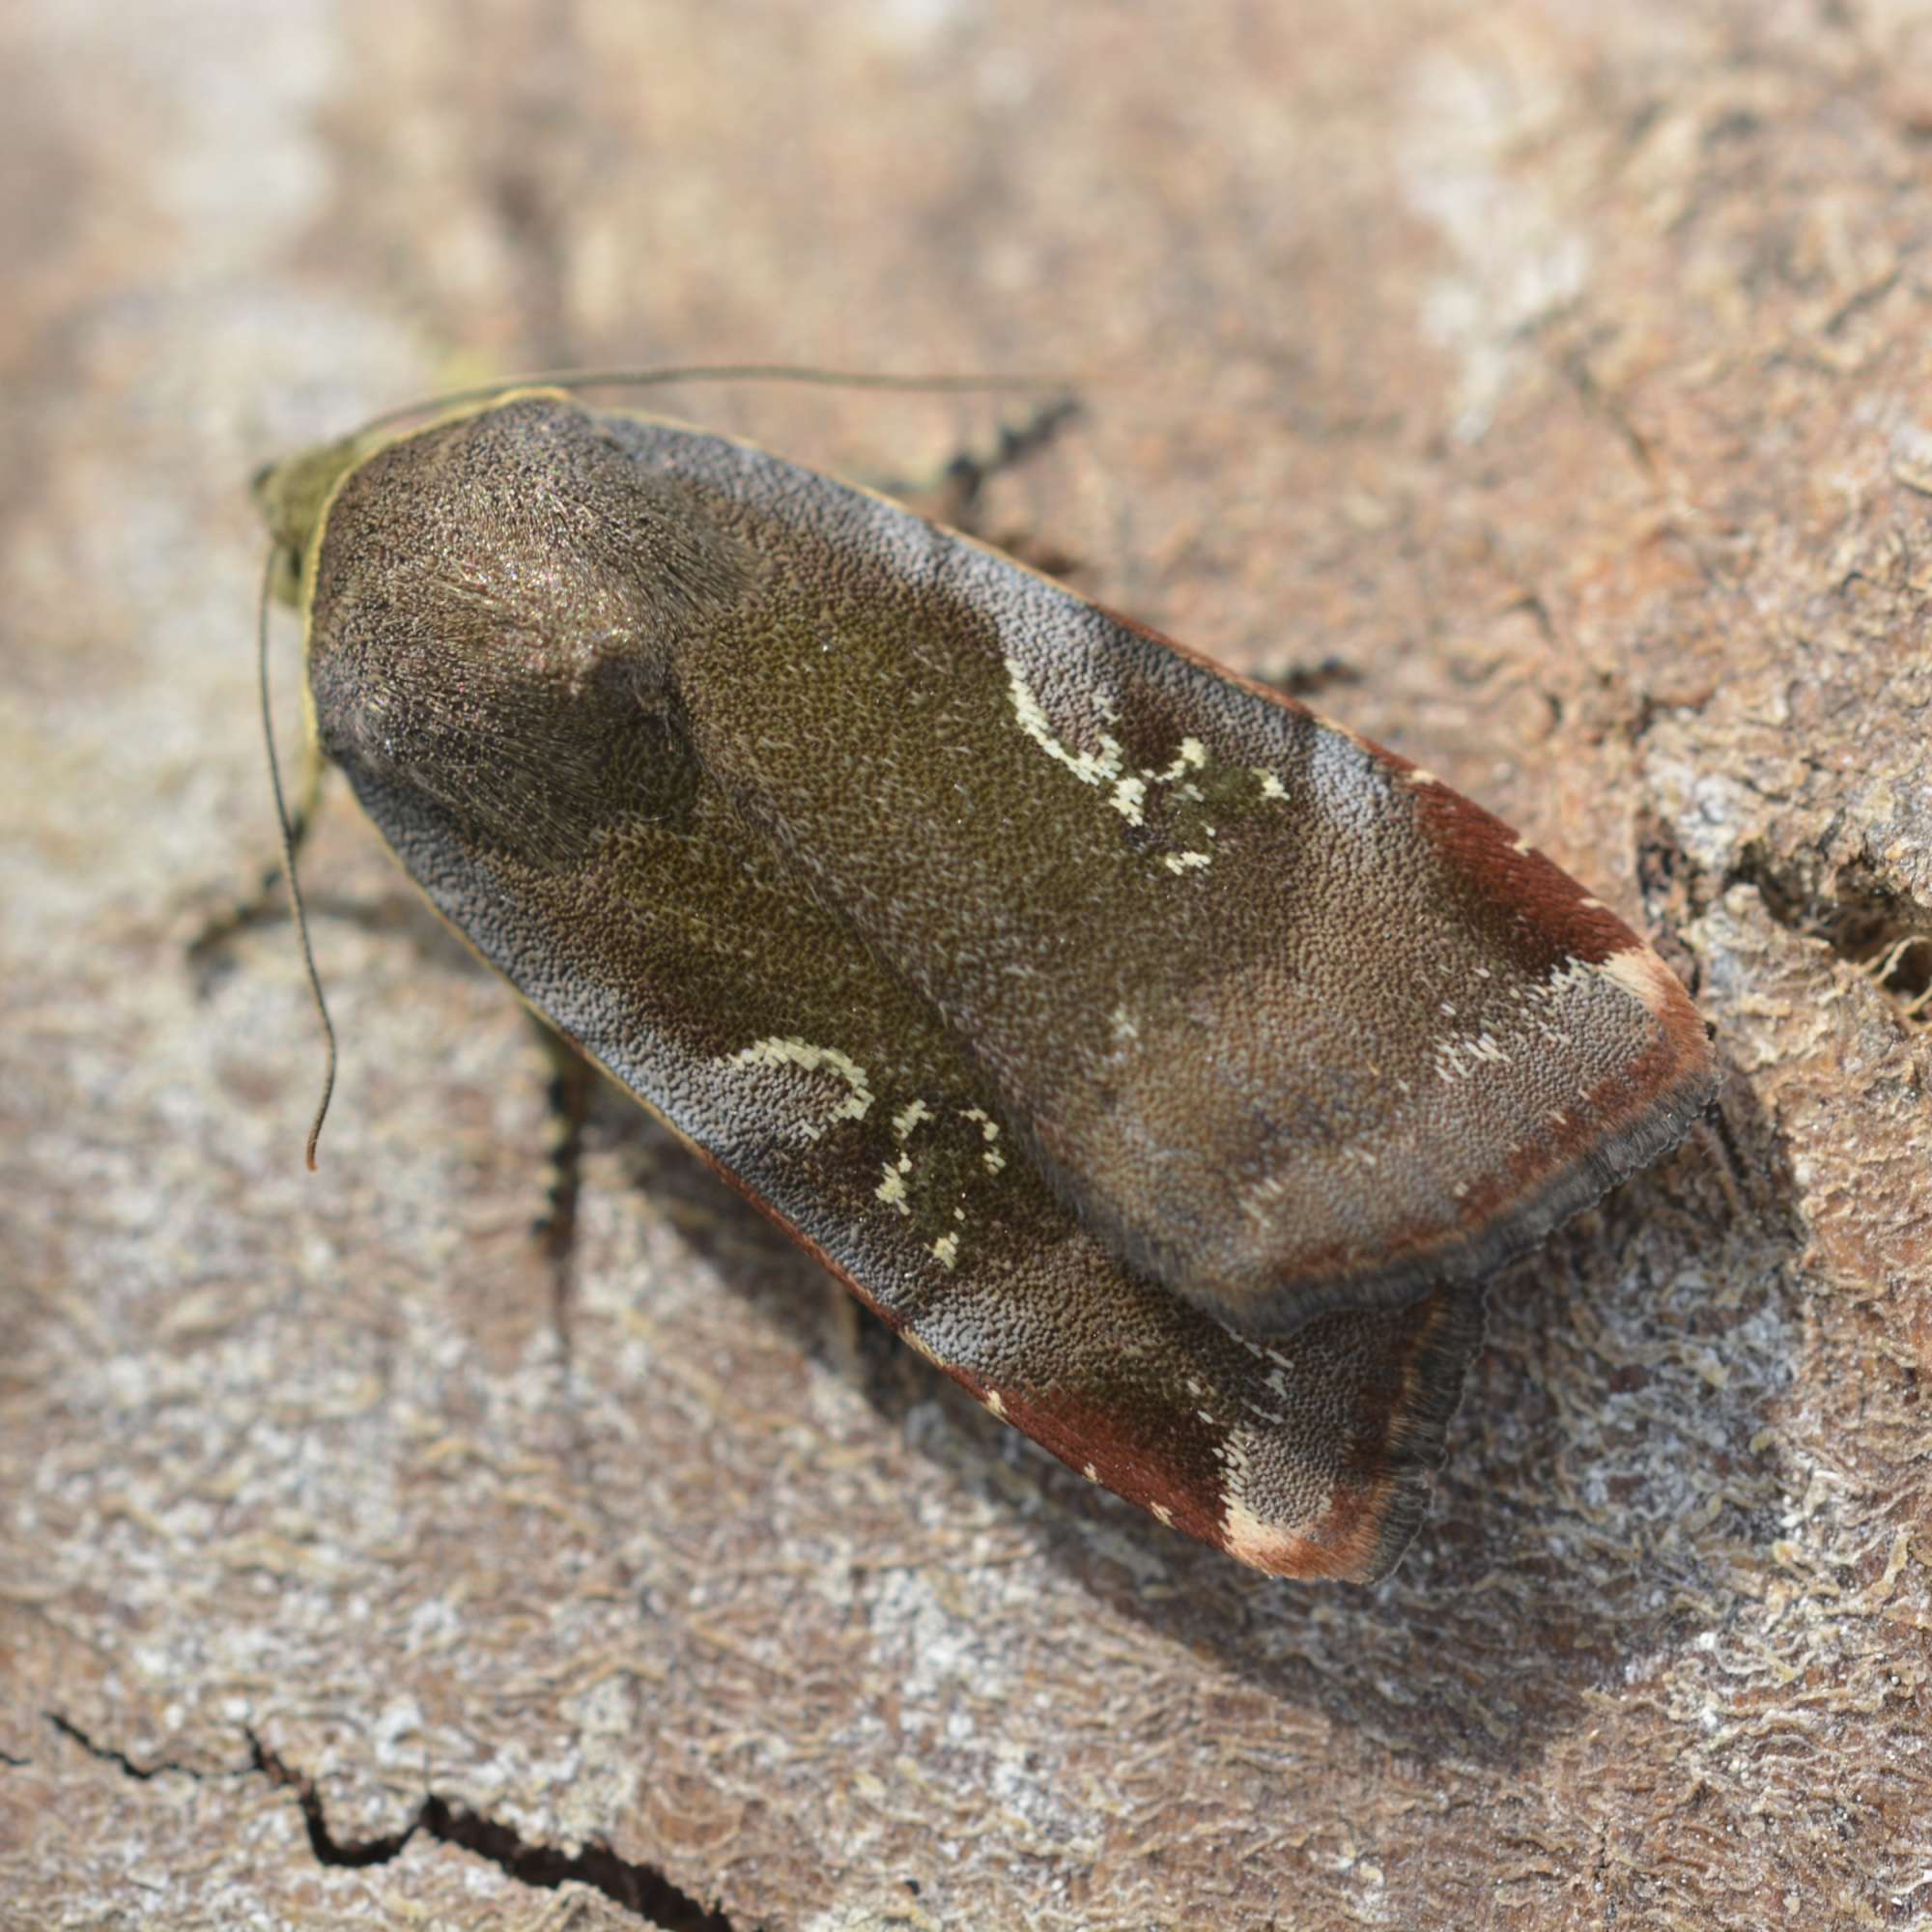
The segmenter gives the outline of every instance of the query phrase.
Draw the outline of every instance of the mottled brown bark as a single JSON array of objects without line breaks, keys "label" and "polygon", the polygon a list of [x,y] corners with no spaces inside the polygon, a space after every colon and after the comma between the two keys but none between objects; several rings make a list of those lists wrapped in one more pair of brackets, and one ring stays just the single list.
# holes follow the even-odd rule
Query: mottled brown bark
[{"label": "mottled brown bark", "polygon": [[[1904,5],[1175,9],[242,6],[12,10],[0,29],[4,374],[6,1026],[0,1121],[0,1915],[18,1924],[678,1923],[716,1905],[733,1926],[1895,1926],[1929,1913],[1927,1435],[1918,1394],[1932,1331],[1926,984],[1932,977],[1932,425],[1926,389],[1932,32]],[[595,1118],[566,1335],[540,1243],[542,1073],[512,1005],[431,919],[339,799],[306,872],[347,1059],[320,1177],[299,1172],[313,1026],[285,927],[261,926],[198,980],[182,945],[269,839],[251,717],[252,466],[426,386],[539,363],[724,355],[889,367],[1094,368],[1086,416],[983,505],[1077,557],[1080,587],[1248,671],[1327,670],[1321,705],[1492,808],[1659,942],[1719,1030],[1721,1110],[1682,1151],[1502,1278],[1434,1512],[1401,1572],[1373,1593],[1268,1583],[1096,1494],[853,1321],[844,1300],[676,1149],[612,1109]],[[670,406],[848,472],[916,469],[989,420],[947,404],[697,391]]]}]

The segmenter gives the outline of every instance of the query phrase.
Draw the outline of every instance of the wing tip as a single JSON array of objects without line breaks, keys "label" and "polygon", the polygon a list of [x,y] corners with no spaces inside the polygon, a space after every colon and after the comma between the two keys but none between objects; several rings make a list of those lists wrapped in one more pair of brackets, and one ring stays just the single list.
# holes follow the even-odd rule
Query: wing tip
[{"label": "wing tip", "polygon": [[1595,969],[1647,1006],[1657,1021],[1657,1043],[1636,1065],[1618,1074],[1577,1110],[1577,1121],[1595,1122],[1589,1137],[1577,1136],[1567,1152],[1550,1144],[1523,1163],[1512,1200],[1500,1187],[1478,1221],[1448,1230],[1374,1268],[1336,1266],[1331,1273],[1285,1280],[1264,1307],[1214,1307],[1214,1313],[1254,1333],[1292,1333],[1306,1321],[1340,1308],[1386,1308],[1406,1305],[1439,1282],[1473,1283],[1517,1261],[1615,1188],[1677,1146],[1715,1097],[1719,1074],[1707,1028],[1681,983],[1651,948],[1634,941]]},{"label": "wing tip", "polygon": [[1433,1317],[1416,1336],[1402,1366],[1400,1385],[1382,1416],[1378,1440],[1357,1443],[1351,1470],[1337,1483],[1318,1517],[1292,1524],[1267,1521],[1234,1492],[1226,1499],[1220,1546],[1226,1553],[1258,1570],[1287,1578],[1373,1584],[1392,1573],[1408,1548],[1428,1509],[1447,1444],[1447,1432],[1462,1403],[1467,1367],[1482,1344],[1485,1301],[1481,1289],[1465,1286],[1436,1290]]}]

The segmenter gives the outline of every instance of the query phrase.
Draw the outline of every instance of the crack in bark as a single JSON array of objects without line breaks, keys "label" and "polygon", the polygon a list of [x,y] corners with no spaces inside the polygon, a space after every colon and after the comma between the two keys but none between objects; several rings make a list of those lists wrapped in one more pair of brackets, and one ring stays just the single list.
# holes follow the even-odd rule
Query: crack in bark
[{"label": "crack in bark", "polygon": [[296,1794],[314,1857],[321,1864],[358,1868],[386,1863],[396,1859],[418,1833],[488,1860],[520,1885],[553,1890],[571,1880],[587,1886],[665,1932],[734,1932],[729,1918],[720,1908],[706,1908],[649,1863],[625,1860],[606,1846],[588,1843],[573,1854],[554,1846],[526,1841],[514,1829],[431,1793],[422,1798],[414,1816],[402,1830],[365,1840],[337,1839],[330,1831],[313,1780],[290,1767],[251,1730],[245,1733],[251,1749],[250,1769]]},{"label": "crack in bark", "polygon": [[1782,867],[1756,841],[1743,848],[1720,881],[1720,891],[1740,882],[1756,888],[1770,917],[1785,928],[1823,940],[1834,955],[1859,968],[1913,1021],[1925,1013],[1932,979],[1932,912],[1855,862],[1834,867],[1828,886],[1813,885],[1798,867]]},{"label": "crack in bark", "polygon": [[[296,1795],[313,1856],[321,1865],[362,1869],[394,1861],[417,1833],[471,1853],[497,1865],[514,1882],[535,1889],[554,1889],[573,1880],[600,1893],[663,1932],[735,1932],[729,1918],[719,1906],[707,1908],[648,1862],[625,1860],[606,1845],[586,1844],[575,1853],[525,1840],[516,1830],[432,1792],[422,1798],[412,1818],[400,1830],[366,1839],[339,1839],[332,1833],[313,1780],[291,1767],[251,1729],[243,1729],[251,1752],[247,1765],[211,1774],[172,1758],[142,1766],[122,1750],[100,1744],[63,1714],[44,1712],[48,1724],[92,1756],[142,1783],[172,1773],[201,1783],[211,1777],[262,1776]],[[17,1767],[30,1762],[0,1751],[0,1760]]]},{"label": "crack in bark", "polygon": [[[53,1728],[98,1760],[115,1765],[127,1776],[140,1781],[149,1781],[166,1774],[179,1774],[199,1783],[205,1775],[193,1766],[172,1759],[161,1760],[150,1766],[138,1765],[124,1751],[99,1744],[79,1726],[58,1712],[45,1712],[46,1719]],[[233,1776],[239,1773],[219,1774]]]},{"label": "crack in bark", "polygon": [[1637,877],[1646,903],[1655,907],[1681,888],[1687,917],[1698,916],[1736,884],[1755,890],[1769,917],[1779,926],[1824,942],[1835,956],[1861,971],[1912,1025],[1932,1024],[1932,910],[1856,861],[1830,867],[1828,879],[1817,879],[1796,854],[1782,862],[1757,838],[1745,842],[1719,871],[1693,861],[1668,826],[1653,819],[1643,827],[1638,839]]}]

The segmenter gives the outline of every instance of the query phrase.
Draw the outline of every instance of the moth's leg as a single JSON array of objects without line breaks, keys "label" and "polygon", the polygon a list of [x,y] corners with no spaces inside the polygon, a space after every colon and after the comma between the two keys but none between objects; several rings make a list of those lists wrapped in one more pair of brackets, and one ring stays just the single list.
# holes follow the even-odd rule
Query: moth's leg
[{"label": "moth's leg", "polygon": [[[186,959],[203,993],[220,969],[228,947],[243,932],[287,916],[283,855],[278,851],[260,867],[254,887],[236,895],[228,903],[208,917],[185,945]],[[327,761],[316,744],[306,744],[290,817],[290,850],[298,859],[321,808]]]},{"label": "moth's leg", "polygon": [[998,473],[1016,467],[1042,448],[1080,412],[1076,398],[1062,395],[1035,407],[1022,418],[1002,424],[984,446],[963,448],[926,477],[879,479],[872,486],[943,524],[987,540],[1048,574],[1065,574],[1075,561],[1019,531],[992,535],[981,526],[982,497],[986,484]]},{"label": "moth's leg", "polygon": [[581,1189],[583,1132],[597,1073],[573,1043],[533,1011],[527,1014],[548,1067],[545,1146],[544,1209],[531,1223],[531,1233],[554,1260],[567,1259],[574,1245]]},{"label": "moth's leg", "polygon": [[1359,684],[1362,680],[1362,672],[1346,659],[1330,654],[1315,660],[1292,660],[1277,667],[1262,667],[1252,673],[1261,682],[1290,697],[1306,698],[1338,687]]},{"label": "moth's leg", "polygon": [[547,1069],[543,1166],[543,1208],[530,1223],[530,1233],[545,1257],[551,1276],[552,1321],[564,1360],[570,1359],[573,1266],[581,1195],[583,1132],[595,1081],[595,1071],[571,1042],[534,1011],[525,1009]]},{"label": "moth's leg", "polygon": [[990,442],[980,449],[966,447],[955,453],[924,486],[925,493],[940,499],[936,516],[958,528],[972,529],[985,485],[1001,471],[1012,469],[1044,447],[1078,412],[1078,403],[1071,397],[1060,397],[1036,407],[1018,421],[1001,424]]}]

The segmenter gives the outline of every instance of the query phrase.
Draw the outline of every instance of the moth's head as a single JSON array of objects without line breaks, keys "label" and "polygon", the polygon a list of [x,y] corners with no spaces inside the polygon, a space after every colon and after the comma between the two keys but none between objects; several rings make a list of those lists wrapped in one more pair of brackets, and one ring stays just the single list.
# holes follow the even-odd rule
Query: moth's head
[{"label": "moth's head", "polygon": [[275,561],[271,591],[277,602],[299,609],[304,568],[319,532],[324,509],[338,481],[366,454],[366,438],[358,435],[312,447],[259,469],[251,479],[251,494],[274,545]]}]

